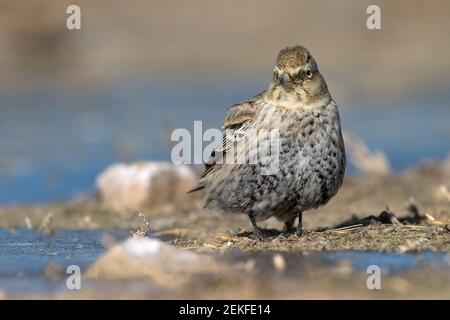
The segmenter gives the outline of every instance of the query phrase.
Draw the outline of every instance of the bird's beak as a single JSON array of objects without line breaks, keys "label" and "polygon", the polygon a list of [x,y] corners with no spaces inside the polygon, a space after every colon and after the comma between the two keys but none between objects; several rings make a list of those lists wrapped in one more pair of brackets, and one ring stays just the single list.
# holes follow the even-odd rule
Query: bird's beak
[{"label": "bird's beak", "polygon": [[286,89],[291,89],[294,85],[294,83],[290,75],[286,73],[282,73],[279,78],[279,84],[282,86]]},{"label": "bird's beak", "polygon": [[291,83],[292,83],[291,79],[289,75],[289,74],[286,73],[282,73],[279,78],[279,82],[281,85],[285,85]]}]

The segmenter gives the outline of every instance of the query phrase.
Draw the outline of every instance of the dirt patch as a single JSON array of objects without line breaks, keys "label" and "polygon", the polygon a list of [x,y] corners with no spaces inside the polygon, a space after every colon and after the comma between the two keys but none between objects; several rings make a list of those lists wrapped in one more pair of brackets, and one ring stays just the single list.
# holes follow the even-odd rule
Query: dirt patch
[{"label": "dirt patch", "polygon": [[[124,279],[90,280],[80,292],[59,291],[55,293],[26,295],[27,298],[93,298],[197,299],[338,299],[361,298],[369,299],[442,298],[448,297],[450,279],[448,271],[450,246],[450,200],[443,190],[448,190],[449,172],[447,167],[431,162],[413,170],[381,177],[347,177],[337,196],[325,207],[304,214],[305,233],[301,236],[280,233],[283,223],[272,219],[259,223],[270,240],[262,242],[251,239],[251,225],[245,215],[227,215],[203,210],[198,197],[183,206],[169,205],[145,212],[113,212],[104,208],[95,197],[75,199],[67,202],[25,206],[21,205],[0,209],[0,228],[33,228],[49,234],[64,229],[126,229],[134,237],[157,237],[170,246],[175,255],[191,251],[227,267],[213,272],[190,274],[190,264],[182,264],[183,282],[175,288],[153,280],[156,275],[166,276],[166,268],[149,269],[149,265],[143,264],[145,272],[139,279],[129,277],[137,272],[132,264],[132,270],[124,273]],[[373,264],[382,267],[381,290],[368,290],[366,267]],[[116,266],[121,273],[125,270],[123,261]],[[24,297],[7,292],[6,298]],[[131,289],[124,292],[124,286]],[[399,266],[397,271],[391,267]]]},{"label": "dirt patch", "polygon": [[[242,251],[253,250],[297,251],[304,250],[337,250],[346,249],[409,252],[425,250],[442,251],[450,251],[450,232],[447,224],[450,218],[450,201],[439,192],[450,182],[448,168],[435,163],[430,163],[413,170],[383,177],[347,177],[342,188],[334,199],[325,207],[308,212],[304,216],[304,223],[308,231],[302,237],[281,234],[282,223],[273,219],[259,223],[269,237],[271,241],[260,242],[250,239],[251,227],[246,215],[224,215],[217,212],[207,212],[201,208],[201,203],[198,198],[193,198],[191,203],[181,206],[169,205],[143,213],[146,220],[137,212],[113,212],[104,208],[95,197],[75,199],[71,201],[39,205],[15,206],[0,209],[0,228],[37,228],[49,233],[62,229],[127,229],[131,232],[140,229],[145,222],[147,228],[151,228],[150,234],[170,241],[175,247],[188,248],[200,251],[222,251],[231,247]],[[426,213],[437,220],[428,219]]]}]

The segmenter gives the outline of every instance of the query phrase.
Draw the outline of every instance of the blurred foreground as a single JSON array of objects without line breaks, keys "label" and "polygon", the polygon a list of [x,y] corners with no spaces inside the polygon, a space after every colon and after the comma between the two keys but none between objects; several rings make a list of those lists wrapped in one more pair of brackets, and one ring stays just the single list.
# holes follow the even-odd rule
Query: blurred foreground
[{"label": "blurred foreground", "polygon": [[[450,162],[431,162],[402,173],[347,177],[338,195],[325,207],[306,213],[304,223],[309,231],[302,237],[280,234],[281,223],[271,219],[261,224],[273,240],[266,242],[251,240],[251,228],[245,216],[226,216],[202,210],[197,196],[184,202],[160,204],[141,212],[108,209],[99,198],[85,197],[52,204],[7,207],[0,209],[0,228],[17,229],[17,236],[4,234],[3,260],[0,269],[10,280],[3,297],[86,298],[343,298],[446,298],[450,292],[450,279],[448,271],[450,267],[450,194],[447,187],[450,176]],[[82,263],[84,287],[81,291],[68,291],[64,286],[66,266],[75,263]],[[367,290],[365,269],[372,264],[382,267],[382,290]],[[31,286],[27,294],[19,289],[11,290],[14,282],[32,276],[41,285]],[[41,267],[30,275],[27,268],[36,255],[40,257]],[[29,236],[32,246],[29,251],[14,239],[25,239]],[[68,229],[83,229],[87,233],[65,237]],[[110,235],[90,237],[94,229]],[[120,243],[128,234],[135,239]],[[4,280],[0,275],[0,287],[5,289]],[[53,261],[46,266],[41,261]]]}]

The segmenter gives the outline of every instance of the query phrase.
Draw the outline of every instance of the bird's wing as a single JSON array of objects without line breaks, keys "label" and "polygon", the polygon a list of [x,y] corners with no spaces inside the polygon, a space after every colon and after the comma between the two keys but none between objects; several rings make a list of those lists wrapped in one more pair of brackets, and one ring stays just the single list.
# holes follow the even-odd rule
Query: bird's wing
[{"label": "bird's wing", "polygon": [[[244,101],[234,105],[228,110],[228,114],[222,125],[222,129],[224,129],[221,142],[214,150],[205,164],[205,169],[202,175],[202,179],[212,172],[220,166],[215,160],[217,154],[220,152],[224,160],[226,152],[240,140],[245,137],[252,127],[260,106],[259,102],[264,92],[263,92],[248,100]],[[201,184],[190,191],[193,191],[203,189],[205,185]]]},{"label": "bird's wing", "polygon": [[221,142],[214,150],[205,164],[206,167],[202,177],[204,177],[214,169],[218,164],[215,163],[215,155],[220,152],[223,158],[225,158],[225,154],[240,140],[245,137],[252,127],[259,107],[258,100],[259,102],[261,93],[253,98],[234,105],[229,109],[228,114],[222,125],[222,129],[224,129]]},{"label": "bird's wing", "polygon": [[247,100],[234,105],[228,110],[228,114],[222,125],[222,130],[237,125],[242,125],[246,121],[253,120],[256,113],[258,107],[256,102],[258,101],[259,95],[249,100]]}]

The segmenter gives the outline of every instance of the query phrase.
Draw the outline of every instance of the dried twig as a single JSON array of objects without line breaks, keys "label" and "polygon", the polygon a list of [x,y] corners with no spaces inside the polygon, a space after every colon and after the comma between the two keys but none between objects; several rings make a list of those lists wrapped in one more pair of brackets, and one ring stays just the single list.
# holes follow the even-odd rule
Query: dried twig
[{"label": "dried twig", "polygon": [[151,230],[150,224],[143,213],[139,213],[138,216],[141,217],[144,221],[142,225],[135,231],[133,232],[132,230],[131,234],[133,238],[142,238],[147,237]]},{"label": "dried twig", "polygon": [[51,226],[53,218],[53,213],[49,212],[44,218],[38,229],[39,230],[44,233],[46,234],[50,234],[54,231]]},{"label": "dried twig", "polygon": [[346,226],[334,229],[326,230],[326,232],[347,232],[362,228],[360,227],[363,227],[363,224],[356,224],[354,225]]},{"label": "dried twig", "polygon": [[425,214],[425,215],[429,222],[433,225],[446,225],[450,224],[450,220],[437,220],[432,216],[429,214]]}]

